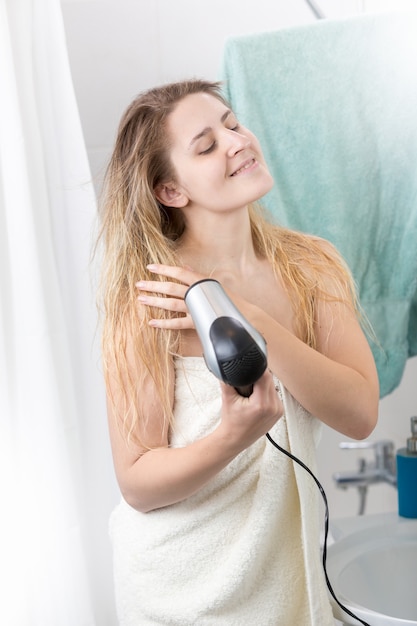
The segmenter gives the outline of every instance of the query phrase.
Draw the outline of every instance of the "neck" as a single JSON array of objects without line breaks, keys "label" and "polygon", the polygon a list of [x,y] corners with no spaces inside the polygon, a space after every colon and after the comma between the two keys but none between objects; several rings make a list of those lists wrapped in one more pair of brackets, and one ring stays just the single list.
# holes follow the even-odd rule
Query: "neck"
[{"label": "neck", "polygon": [[249,276],[259,263],[254,250],[248,212],[235,216],[220,215],[220,219],[214,219],[211,224],[204,223],[192,224],[187,223],[187,227],[180,241],[178,251],[184,264],[188,265],[196,271],[208,276],[218,278],[228,282],[240,278]]}]

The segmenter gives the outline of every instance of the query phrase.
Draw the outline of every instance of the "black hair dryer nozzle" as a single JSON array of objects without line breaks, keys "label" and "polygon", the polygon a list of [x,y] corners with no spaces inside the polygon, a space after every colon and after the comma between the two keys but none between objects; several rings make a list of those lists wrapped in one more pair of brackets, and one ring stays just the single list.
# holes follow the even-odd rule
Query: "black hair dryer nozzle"
[{"label": "black hair dryer nozzle", "polygon": [[266,343],[262,336],[242,315],[229,298],[218,281],[211,279],[204,279],[191,285],[185,295],[185,302],[192,318],[198,335],[202,344],[205,361],[209,370],[222,381],[234,387],[242,396],[249,397],[253,389],[253,385],[263,374],[267,366]]}]

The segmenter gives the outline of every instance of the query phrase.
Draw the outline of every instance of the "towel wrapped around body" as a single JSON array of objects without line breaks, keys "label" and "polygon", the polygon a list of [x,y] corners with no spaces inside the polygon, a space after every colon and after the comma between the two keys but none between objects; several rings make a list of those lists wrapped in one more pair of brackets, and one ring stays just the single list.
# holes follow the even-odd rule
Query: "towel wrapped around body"
[{"label": "towel wrapped around body", "polygon": [[[264,436],[240,454],[199,492],[182,502],[144,514],[136,511],[122,500],[112,514],[110,524],[114,555],[114,575],[117,607],[120,626],[198,626],[215,625],[240,626],[256,624],[263,626],[329,626],[334,624],[320,558],[319,525],[319,503],[317,487],[308,473],[271,445]],[[213,430],[220,419],[221,395],[218,381],[209,371],[202,357],[176,358],[175,419],[172,446],[181,447]],[[320,423],[304,411],[286,391],[282,390],[285,414],[270,432],[276,441],[301,459],[314,470]]]},{"label": "towel wrapped around body", "polygon": [[250,35],[230,37],[225,46],[221,76],[225,93],[240,121],[258,136],[276,185],[264,199],[264,204],[276,221],[284,226],[320,236],[332,242],[345,258],[357,282],[362,306],[374,330],[377,341],[369,338],[379,373],[381,398],[391,392],[400,383],[407,358],[417,354],[417,15],[396,13],[364,16],[337,20],[323,20],[309,25]]}]

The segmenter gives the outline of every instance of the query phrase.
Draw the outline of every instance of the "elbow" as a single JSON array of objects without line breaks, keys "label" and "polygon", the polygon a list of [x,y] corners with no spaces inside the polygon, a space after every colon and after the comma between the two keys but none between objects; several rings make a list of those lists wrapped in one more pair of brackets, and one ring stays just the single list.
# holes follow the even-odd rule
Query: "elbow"
[{"label": "elbow", "polygon": [[362,411],[351,423],[351,431],[349,434],[350,437],[356,440],[364,440],[368,438],[372,433],[377,425],[378,417],[378,403],[376,403],[376,406],[372,406],[366,411]]},{"label": "elbow", "polygon": [[133,481],[129,480],[129,478],[125,476],[123,481],[119,476],[118,482],[120,491],[123,499],[131,508],[141,513],[147,513],[157,508],[151,494],[146,494],[146,489],[142,489]]},{"label": "elbow", "polygon": [[143,473],[138,471],[138,458],[134,462],[127,466],[116,468],[116,475],[118,484],[123,500],[133,509],[141,513],[147,513],[158,508],[157,495],[158,491],[153,483],[149,484],[147,477],[147,472]]},{"label": "elbow", "polygon": [[151,504],[145,501],[145,499],[141,499],[137,494],[132,493],[128,490],[121,490],[122,496],[125,502],[132,508],[141,513],[145,514],[155,509]]},{"label": "elbow", "polygon": [[375,419],[364,419],[356,428],[354,433],[351,434],[351,437],[356,440],[364,440],[368,438],[372,433],[376,426],[377,420]]},{"label": "elbow", "polygon": [[359,404],[356,405],[354,416],[350,423],[352,431],[350,435],[353,439],[360,440],[366,439],[372,434],[378,422],[379,406],[379,386],[377,376],[371,385],[370,383],[367,388],[362,394],[358,394],[358,398],[361,398]]}]

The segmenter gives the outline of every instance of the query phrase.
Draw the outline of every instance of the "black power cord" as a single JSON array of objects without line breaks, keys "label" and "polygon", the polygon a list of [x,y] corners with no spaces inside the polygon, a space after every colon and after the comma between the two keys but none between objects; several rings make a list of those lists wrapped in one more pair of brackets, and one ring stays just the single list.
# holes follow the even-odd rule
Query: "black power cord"
[{"label": "black power cord", "polygon": [[347,614],[355,619],[364,626],[371,626],[370,624],[364,621],[352,612],[338,600],[332,587],[327,572],[327,543],[329,528],[329,508],[326,494],[321,484],[309,467],[302,462],[301,460],[277,444],[268,432],[265,437],[272,443],[272,445],[295,462],[308,472],[315,482],[322,496],[325,506],[324,539],[322,561],[325,578],[330,594],[341,609]]}]

